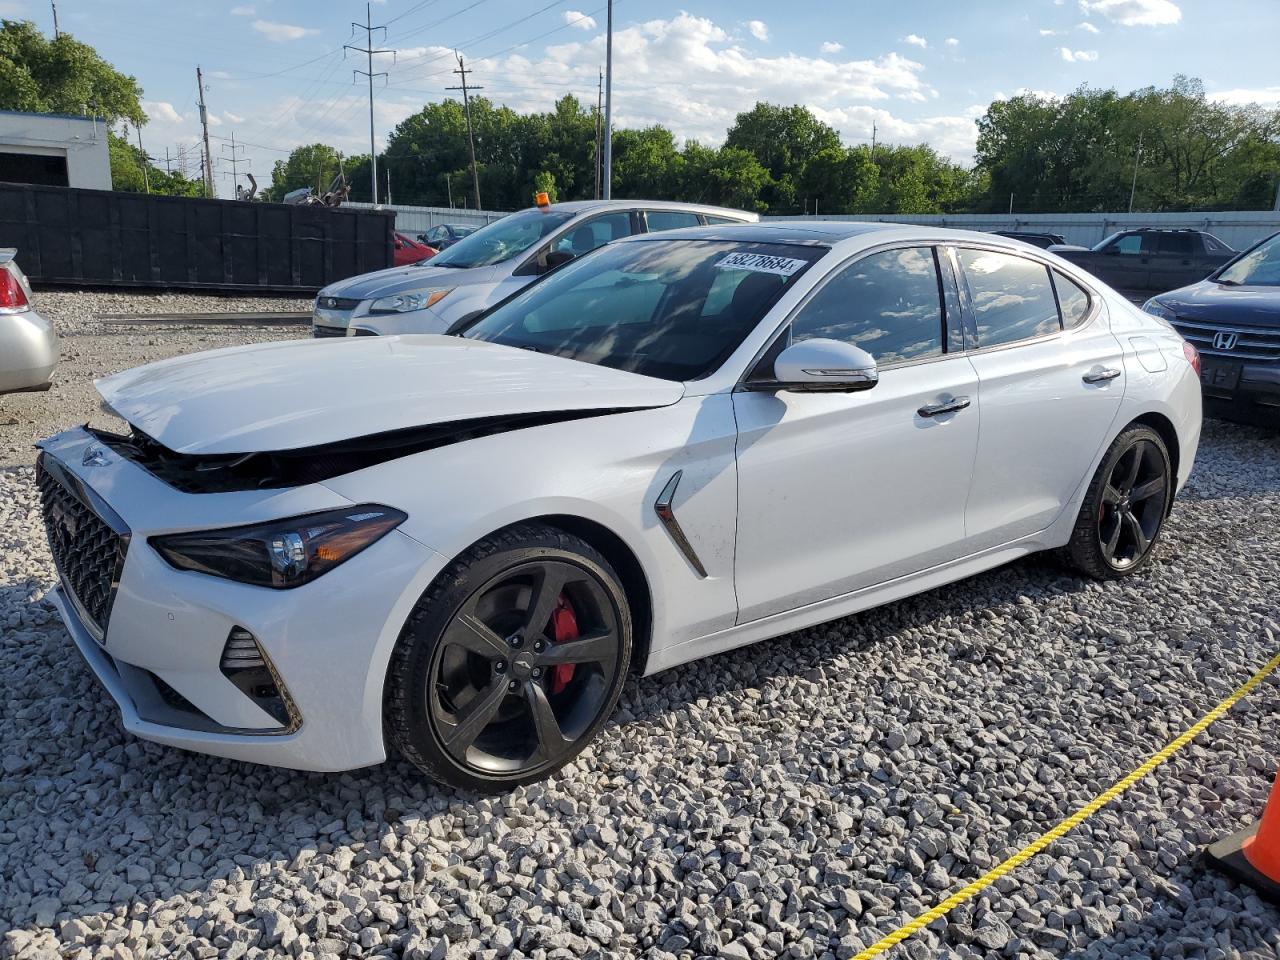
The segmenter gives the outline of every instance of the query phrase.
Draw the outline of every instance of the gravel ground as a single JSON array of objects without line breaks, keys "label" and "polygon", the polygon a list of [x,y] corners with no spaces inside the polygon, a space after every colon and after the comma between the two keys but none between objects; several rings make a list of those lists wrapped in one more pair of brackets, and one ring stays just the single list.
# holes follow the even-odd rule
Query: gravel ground
[{"label": "gravel ground", "polygon": [[[427,786],[401,761],[341,776],[289,772],[184,753],[127,737],[44,597],[53,582],[29,466],[0,470],[0,945],[13,956],[537,958],[847,957],[1009,855],[1129,771],[1231,691],[1280,647],[1280,436],[1213,421],[1154,565],[1124,584],[1095,585],[1036,558],[906,601],[627,684],[619,714],[595,745],[553,780],[487,800]],[[1272,678],[1155,774],[1024,866],[889,954],[904,957],[1275,957],[1280,946],[1280,913],[1196,864],[1198,848],[1257,817],[1276,766],[1280,682]],[[167,334],[154,349],[178,352]]]}]

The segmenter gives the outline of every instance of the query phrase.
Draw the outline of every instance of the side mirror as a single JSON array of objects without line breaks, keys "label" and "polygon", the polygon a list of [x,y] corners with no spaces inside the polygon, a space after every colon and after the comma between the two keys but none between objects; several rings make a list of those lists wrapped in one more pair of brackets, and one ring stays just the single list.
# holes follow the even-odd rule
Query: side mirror
[{"label": "side mirror", "polygon": [[564,264],[569,262],[575,258],[573,254],[567,251],[561,250],[552,250],[547,253],[543,259],[544,267],[544,272],[548,272]]},{"label": "side mirror", "polygon": [[772,389],[781,389],[802,392],[857,392],[873,388],[878,382],[878,373],[875,359],[867,351],[842,341],[820,338],[815,338],[795,343],[783,350],[774,363],[774,381],[767,386]]}]

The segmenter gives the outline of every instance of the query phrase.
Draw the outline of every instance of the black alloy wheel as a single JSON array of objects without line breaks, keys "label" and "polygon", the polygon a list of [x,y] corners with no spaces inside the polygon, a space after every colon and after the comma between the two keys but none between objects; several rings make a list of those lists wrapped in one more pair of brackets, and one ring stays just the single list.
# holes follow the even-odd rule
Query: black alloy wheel
[{"label": "black alloy wheel", "polygon": [[1168,512],[1175,482],[1168,450],[1159,434],[1145,425],[1133,425],[1122,432],[1104,455],[1084,500],[1067,552],[1072,564],[1083,572],[1101,579],[1113,579],[1131,574],[1148,563]]},{"label": "black alloy wheel", "polygon": [[433,779],[466,789],[494,791],[545,777],[581,751],[611,714],[630,664],[631,621],[624,590],[606,559],[586,542],[549,526],[522,524],[476,543],[437,579],[418,604],[397,645],[387,677],[387,731],[402,753]]}]

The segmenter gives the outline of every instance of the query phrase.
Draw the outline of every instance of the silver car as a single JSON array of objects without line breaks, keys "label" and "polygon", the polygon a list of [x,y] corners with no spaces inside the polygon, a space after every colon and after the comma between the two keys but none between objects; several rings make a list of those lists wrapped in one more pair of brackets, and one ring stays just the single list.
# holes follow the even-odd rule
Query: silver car
[{"label": "silver car", "polygon": [[317,297],[313,317],[313,336],[334,337],[412,333],[440,333],[515,293],[542,273],[611,241],[636,234],[697,226],[757,222],[758,214],[721,207],[663,201],[625,200],[597,200],[568,202],[526,209],[493,222],[461,239],[427,261],[344,279],[322,289]]},{"label": "silver car", "polygon": [[58,359],[58,340],[53,325],[38,314],[32,307],[32,291],[27,278],[14,259],[16,249],[0,249],[0,393],[45,390],[50,386],[50,379]]}]

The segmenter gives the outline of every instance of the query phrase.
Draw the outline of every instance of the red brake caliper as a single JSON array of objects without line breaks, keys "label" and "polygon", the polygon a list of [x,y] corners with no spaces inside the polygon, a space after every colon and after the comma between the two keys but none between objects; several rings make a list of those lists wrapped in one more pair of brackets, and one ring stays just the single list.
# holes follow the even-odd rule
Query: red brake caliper
[{"label": "red brake caliper", "polygon": [[[554,642],[558,644],[575,640],[579,637],[579,629],[573,608],[565,594],[561,592],[552,615],[552,634]],[[550,676],[550,693],[555,694],[564,690],[573,678],[575,664],[563,664],[553,667]]]}]

